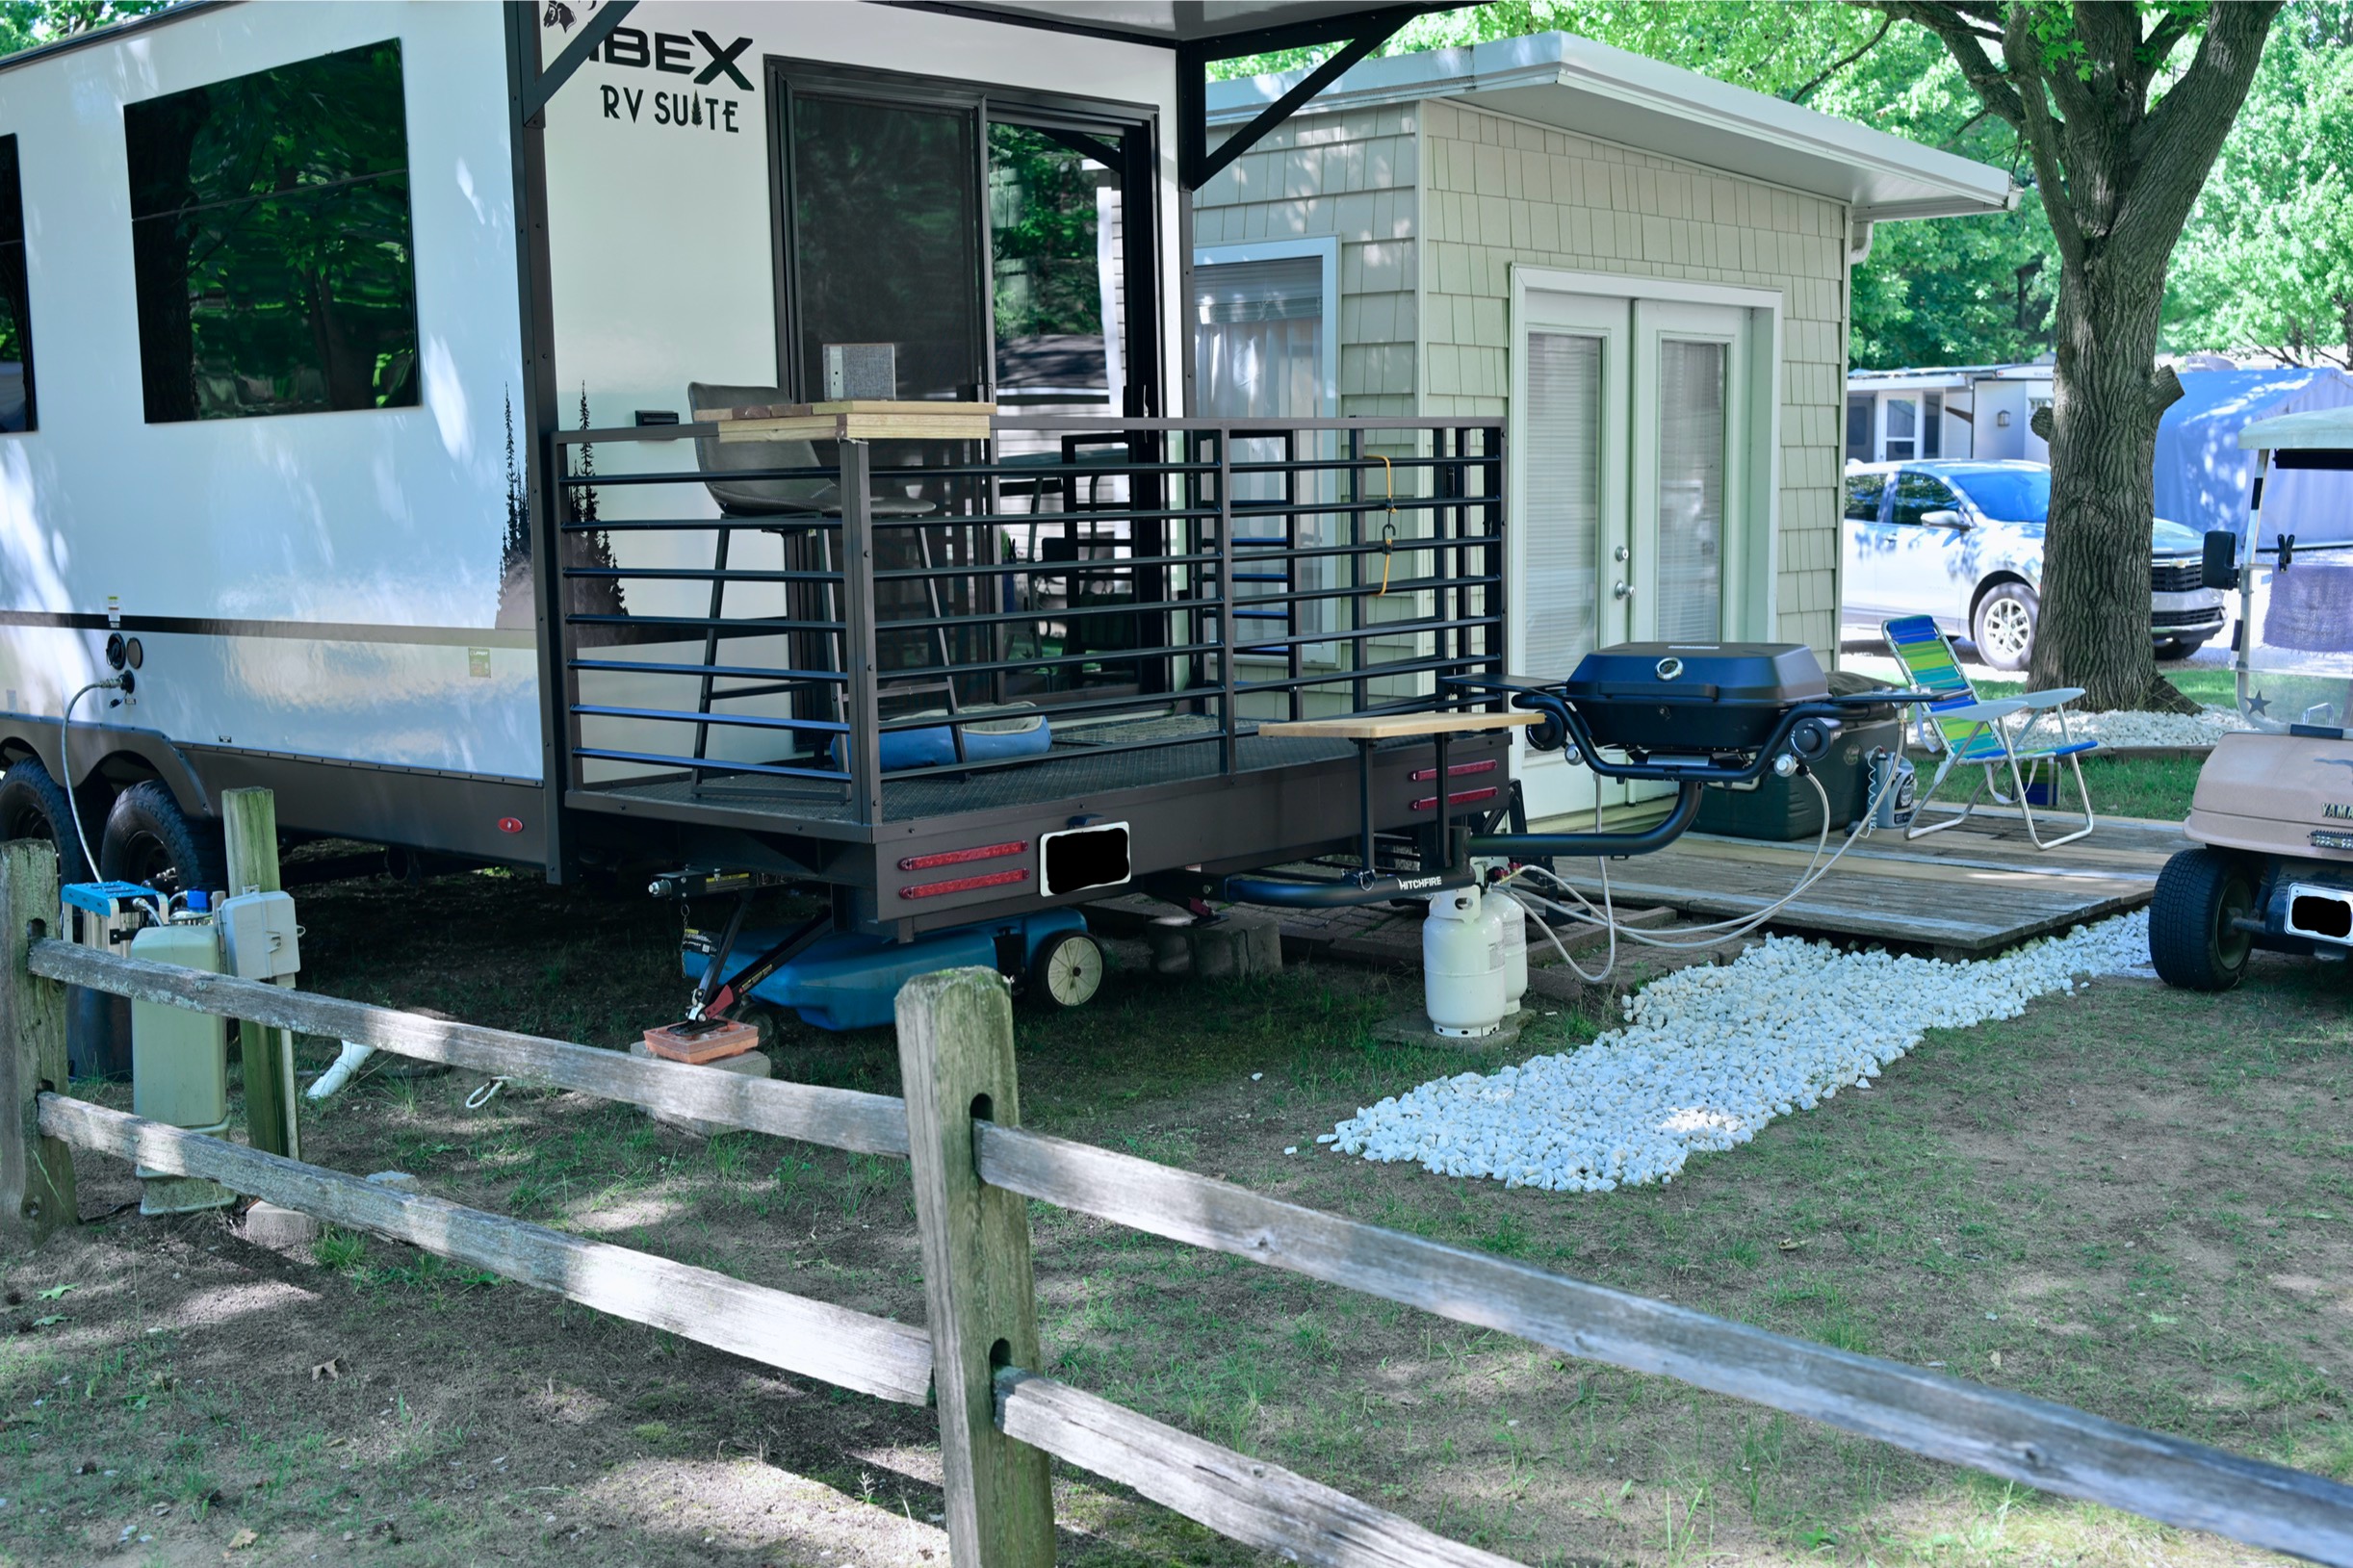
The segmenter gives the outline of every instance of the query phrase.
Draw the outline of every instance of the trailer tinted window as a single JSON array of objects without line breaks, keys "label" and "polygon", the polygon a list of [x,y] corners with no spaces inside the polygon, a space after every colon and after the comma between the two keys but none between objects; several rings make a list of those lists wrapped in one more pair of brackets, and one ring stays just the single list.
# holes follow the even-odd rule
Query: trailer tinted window
[{"label": "trailer tinted window", "polygon": [[37,428],[28,286],[27,251],[18,169],[18,145],[16,136],[0,136],[0,432],[20,432]]},{"label": "trailer tinted window", "polygon": [[146,418],[158,422],[416,405],[418,350],[401,49],[392,39],[125,106],[124,115]]}]

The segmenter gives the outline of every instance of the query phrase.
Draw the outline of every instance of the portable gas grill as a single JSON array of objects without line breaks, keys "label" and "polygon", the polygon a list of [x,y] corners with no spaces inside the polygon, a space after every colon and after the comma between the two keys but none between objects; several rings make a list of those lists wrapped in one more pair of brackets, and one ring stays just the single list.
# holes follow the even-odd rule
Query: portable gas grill
[{"label": "portable gas grill", "polygon": [[1566,681],[1553,683],[1462,679],[1451,683],[1465,690],[1510,693],[1514,707],[1543,715],[1527,735],[1534,750],[1554,751],[1606,778],[1676,783],[1675,806],[1664,821],[1635,834],[1514,834],[1473,835],[1468,853],[1515,858],[1642,854],[1666,847],[1691,827],[1707,785],[1752,783],[1769,769],[1785,777],[1831,753],[1848,719],[1862,710],[1928,699],[1926,693],[1884,690],[1835,695],[1812,651],[1802,644],[1647,642],[1623,644],[1589,653]]}]

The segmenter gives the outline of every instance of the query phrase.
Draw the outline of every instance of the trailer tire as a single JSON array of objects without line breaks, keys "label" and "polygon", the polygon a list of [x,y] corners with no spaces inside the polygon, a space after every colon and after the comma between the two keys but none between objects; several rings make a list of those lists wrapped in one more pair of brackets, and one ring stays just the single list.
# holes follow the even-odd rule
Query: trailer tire
[{"label": "trailer tire", "polygon": [[2151,909],[2149,928],[2152,963],[2164,983],[2181,989],[2217,992],[2235,988],[2245,974],[2254,946],[2253,935],[2232,926],[2233,917],[2256,913],[2256,877],[2245,858],[2210,847],[2197,847],[2174,855],[2160,873]]},{"label": "trailer tire", "polygon": [[60,885],[90,881],[72,814],[75,808],[66,790],[52,777],[39,758],[27,757],[10,765],[0,777],[0,839],[41,838],[50,842],[57,852]]},{"label": "trailer tire", "polygon": [[133,784],[118,794],[107,817],[99,854],[103,878],[143,884],[168,893],[225,889],[227,881],[223,836],[220,823],[188,817],[164,783],[149,779]]},{"label": "trailer tire", "polygon": [[1067,1010],[1084,1006],[1098,994],[1104,972],[1104,956],[1099,944],[1087,933],[1067,930],[1047,939],[1032,957],[1029,967],[1027,993],[1042,1006]]}]

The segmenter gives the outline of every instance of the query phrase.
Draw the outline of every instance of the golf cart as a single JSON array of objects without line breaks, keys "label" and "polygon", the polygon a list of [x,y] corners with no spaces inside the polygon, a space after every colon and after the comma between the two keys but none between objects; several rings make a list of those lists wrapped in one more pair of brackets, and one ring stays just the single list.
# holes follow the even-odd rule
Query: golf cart
[{"label": "golf cart", "polygon": [[2160,874],[2150,917],[2150,953],[2160,978],[2175,987],[2213,991],[2238,984],[2256,948],[2341,961],[2353,947],[2353,526],[2338,516],[2323,526],[2329,537],[2305,542],[2291,531],[2296,519],[2279,516],[2266,527],[2262,505],[2266,471],[2353,470],[2353,407],[2285,415],[2250,425],[2240,434],[2240,447],[2258,453],[2246,530],[2209,532],[2201,575],[2206,585],[2238,591],[2237,697],[2251,731],[2225,735],[2202,769],[2185,831],[2197,846],[2175,855]]}]

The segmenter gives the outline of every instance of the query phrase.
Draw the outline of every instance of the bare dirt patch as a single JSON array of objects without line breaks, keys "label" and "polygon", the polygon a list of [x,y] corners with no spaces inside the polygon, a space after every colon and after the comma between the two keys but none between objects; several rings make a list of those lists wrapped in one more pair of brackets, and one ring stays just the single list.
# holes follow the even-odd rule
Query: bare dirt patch
[{"label": "bare dirt patch", "polygon": [[[1475,1060],[1379,1043],[1371,1027],[1407,1002],[1410,983],[1330,968],[1228,989],[1168,985],[1129,964],[1086,1013],[1021,1020],[1024,1114],[1032,1125],[1205,1170],[1295,1199],[1860,1350],[1895,1356],[2339,1476],[2353,1468],[2342,1379],[2353,1373],[2353,1210],[2345,985],[2314,965],[2265,963],[2242,991],[2214,999],[2111,982],[1982,1029],[1934,1036],[1879,1082],[1694,1164],[1672,1187],[1590,1195],[1513,1192],[1296,1148],[1370,1100]],[[155,1222],[121,1214],[39,1252],[0,1257],[0,1557],[29,1563],[194,1561],[943,1563],[935,1431],[927,1415],[777,1375],[374,1240],[329,1236],[317,1260],[252,1248],[212,1217]],[[2248,1554],[1929,1464],[1812,1426],[1052,1211],[1034,1218],[1048,1372],[1531,1563],[1845,1560],[2240,1561]],[[461,1075],[361,1085],[306,1129],[306,1154],[342,1170],[415,1171],[430,1191],[912,1322],[922,1312],[903,1168],[743,1134],[698,1142],[618,1106],[512,1086],[476,1112]],[[650,904],[469,875],[428,885],[339,884],[304,894],[306,986],[614,1046],[679,1006],[673,917]],[[1066,1561],[1241,1563],[1251,1555],[1118,1489],[1062,1472],[1056,1494]],[[795,1076],[890,1092],[897,1085],[891,1039],[792,1031],[776,1057]],[[85,1159],[83,1210],[94,1216],[137,1195],[122,1167]],[[1595,1026],[1570,1013],[1539,1020],[1526,1050],[1566,1049]]]}]

